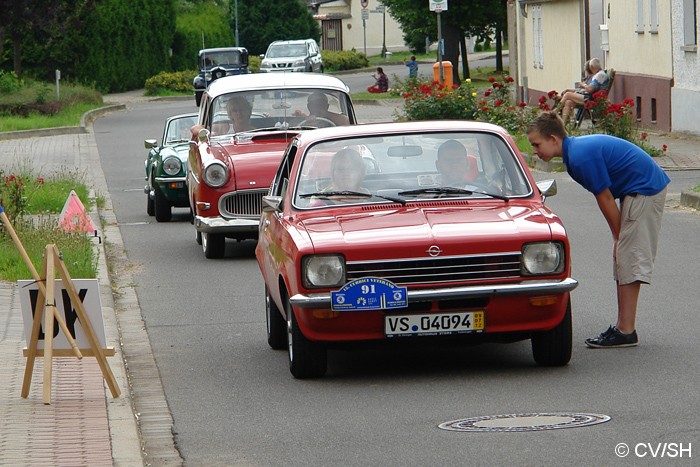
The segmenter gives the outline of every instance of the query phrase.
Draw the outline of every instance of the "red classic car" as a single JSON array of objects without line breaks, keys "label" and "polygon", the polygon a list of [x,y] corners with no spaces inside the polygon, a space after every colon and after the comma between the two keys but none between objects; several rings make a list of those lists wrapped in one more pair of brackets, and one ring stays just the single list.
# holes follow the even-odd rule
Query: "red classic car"
[{"label": "red classic car", "polygon": [[224,257],[226,237],[240,240],[257,238],[263,197],[267,192],[284,152],[292,137],[303,130],[340,125],[350,125],[356,122],[347,86],[336,77],[314,74],[254,74],[225,77],[214,81],[204,93],[194,139],[190,144],[187,172],[187,185],[190,206],[192,210],[197,242],[201,244],[206,258]]},{"label": "red classic car", "polygon": [[[560,366],[570,361],[572,335],[570,293],[578,284],[571,276],[569,241],[563,223],[544,203],[545,196],[557,193],[554,181],[536,183],[511,137],[500,127],[483,123],[460,121],[438,121],[360,125],[352,127],[320,129],[295,136],[287,150],[268,194],[264,198],[256,256],[265,284],[268,342],[273,349],[288,348],[290,370],[296,378],[317,377],[326,373],[328,347],[340,342],[382,340],[449,339],[513,341],[531,338],[534,359],[539,365]],[[377,169],[369,172],[365,161],[370,153]]]}]

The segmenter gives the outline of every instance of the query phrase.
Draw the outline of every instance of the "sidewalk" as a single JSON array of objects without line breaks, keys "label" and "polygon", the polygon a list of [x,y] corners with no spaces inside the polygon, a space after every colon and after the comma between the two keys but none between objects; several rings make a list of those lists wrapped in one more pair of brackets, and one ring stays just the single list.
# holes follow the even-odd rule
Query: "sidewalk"
[{"label": "sidewalk", "polygon": [[[172,435],[172,422],[142,319],[137,297],[132,287],[111,284],[106,262],[104,242],[98,245],[99,255],[98,277],[100,286],[107,345],[115,347],[117,356],[107,358],[122,395],[114,400],[105,384],[95,358],[58,358],[53,361],[52,405],[44,405],[42,401],[43,379],[41,358],[36,360],[29,398],[20,398],[25,365],[22,349],[26,346],[17,288],[14,283],[0,283],[0,465],[132,466],[137,465],[183,465]],[[88,117],[84,129],[78,132],[23,132],[20,139],[6,139],[8,135],[0,134],[0,167],[10,169],[30,160],[34,169],[45,175],[57,170],[76,169],[85,172],[95,191],[106,198],[105,206],[98,215],[106,224],[100,236],[123,255],[123,245]],[[656,161],[667,170],[697,170],[700,181],[700,136],[673,134],[649,134],[650,142],[657,147],[667,146],[667,154]],[[368,113],[387,120],[401,102],[375,102]],[[139,91],[104,97],[106,102],[124,104],[148,99]],[[94,223],[99,226],[97,213],[92,213]],[[700,199],[700,193],[688,195]],[[127,374],[125,361],[131,374]]]}]

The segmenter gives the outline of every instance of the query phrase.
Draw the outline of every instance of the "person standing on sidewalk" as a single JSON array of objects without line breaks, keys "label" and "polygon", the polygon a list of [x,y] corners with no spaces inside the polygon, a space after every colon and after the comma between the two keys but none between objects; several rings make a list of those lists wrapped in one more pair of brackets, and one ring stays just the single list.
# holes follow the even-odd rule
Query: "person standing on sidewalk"
[{"label": "person standing on sidewalk", "polygon": [[409,79],[414,79],[418,77],[418,63],[417,63],[415,55],[411,55],[409,62],[403,61],[404,65],[408,67],[409,73]]},{"label": "person standing on sidewalk", "polygon": [[597,337],[586,339],[586,346],[593,348],[631,347],[639,344],[636,329],[636,314],[641,283],[650,283],[658,242],[669,177],[645,151],[630,142],[613,136],[597,134],[575,137],[568,137],[563,122],[555,111],[541,113],[528,127],[526,133],[535,154],[544,161],[549,161],[556,156],[561,156],[567,171],[572,178],[595,196],[598,205],[610,228],[614,242],[613,254],[614,276],[617,286],[618,313],[616,325],[612,325]]}]

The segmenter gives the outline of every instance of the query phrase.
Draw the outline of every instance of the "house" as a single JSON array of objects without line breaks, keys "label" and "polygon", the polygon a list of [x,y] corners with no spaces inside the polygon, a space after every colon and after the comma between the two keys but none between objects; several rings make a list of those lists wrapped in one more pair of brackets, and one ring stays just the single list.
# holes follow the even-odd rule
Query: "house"
[{"label": "house", "polygon": [[380,55],[384,46],[387,51],[402,51],[407,50],[399,23],[394,20],[379,0],[307,0],[316,20],[320,21],[322,30],[321,49],[326,50],[353,50],[365,53],[369,56]]},{"label": "house", "polygon": [[616,76],[610,95],[613,102],[620,102],[626,98],[634,99],[637,121],[645,127],[662,131],[679,130],[700,133],[700,126],[690,113],[700,101],[700,63],[697,56],[697,1],[690,0],[509,0],[508,9],[511,32],[517,39],[510,44],[510,59],[511,73],[519,85],[520,97],[532,104],[549,91],[572,87],[574,82],[580,80],[581,71],[586,60],[598,56],[605,69],[615,68]]}]

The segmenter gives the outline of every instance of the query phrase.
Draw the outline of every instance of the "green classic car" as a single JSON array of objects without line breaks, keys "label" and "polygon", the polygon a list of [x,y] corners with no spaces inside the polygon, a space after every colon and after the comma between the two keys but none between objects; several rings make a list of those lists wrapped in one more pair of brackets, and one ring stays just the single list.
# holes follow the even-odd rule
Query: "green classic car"
[{"label": "green classic car", "polygon": [[149,150],[145,163],[146,183],[144,190],[147,195],[147,214],[155,217],[158,222],[166,222],[172,219],[172,207],[189,207],[188,192],[185,184],[189,146],[191,135],[190,128],[197,123],[198,113],[171,116],[165,121],[162,143],[159,147],[156,139],[145,139],[145,148]]}]

